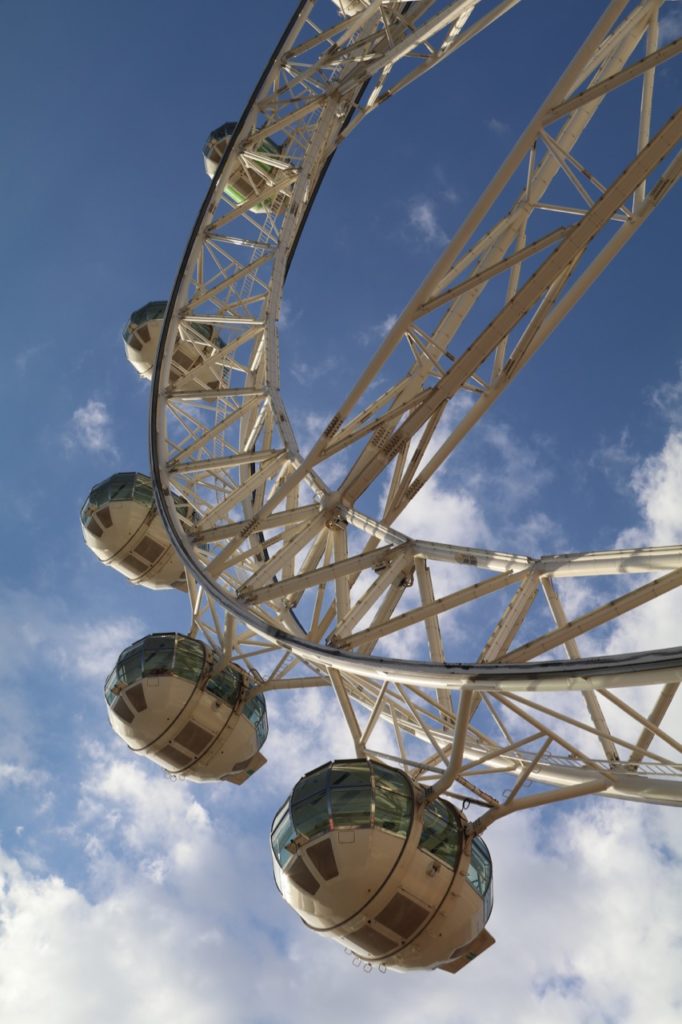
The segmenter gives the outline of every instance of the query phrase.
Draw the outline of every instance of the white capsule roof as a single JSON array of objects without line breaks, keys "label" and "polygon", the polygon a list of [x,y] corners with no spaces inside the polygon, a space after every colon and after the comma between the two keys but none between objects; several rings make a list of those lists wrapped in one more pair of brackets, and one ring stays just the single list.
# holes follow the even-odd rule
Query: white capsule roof
[{"label": "white capsule roof", "polygon": [[440,967],[453,973],[493,942],[485,927],[492,908],[492,867],[487,848],[481,839],[467,836],[465,817],[448,801],[440,799],[427,803],[424,791],[401,770],[368,760],[333,761],[303,777],[276,816],[270,832],[275,878],[284,898],[309,927],[340,942],[364,960],[403,970]]},{"label": "white capsule roof", "polygon": [[[115,474],[94,487],[82,507],[80,515],[84,539],[87,545],[100,561],[115,568],[132,582],[154,589],[185,588],[185,575],[182,563],[171,544],[155,505],[150,477],[140,473],[129,472]],[[191,522],[189,507],[178,499],[177,505],[180,515]]]},{"label": "white capsule roof", "polygon": [[250,695],[247,677],[238,666],[230,665],[217,669],[213,652],[198,639],[175,633],[160,633],[146,636],[123,651],[105,683],[105,694],[112,728],[134,752],[148,757],[174,775],[200,782],[223,780],[240,784],[264,763],[265,759],[259,752],[267,736],[268,726],[265,701],[262,695]]}]

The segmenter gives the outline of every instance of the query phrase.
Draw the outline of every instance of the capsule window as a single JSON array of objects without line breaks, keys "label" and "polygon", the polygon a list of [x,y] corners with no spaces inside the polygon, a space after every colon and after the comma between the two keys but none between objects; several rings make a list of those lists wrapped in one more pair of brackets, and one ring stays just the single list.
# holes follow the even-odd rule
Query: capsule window
[{"label": "capsule window", "polygon": [[330,825],[327,804],[327,796],[326,791],[321,791],[302,802],[292,805],[292,815],[295,828],[298,833],[309,838],[329,830]]},{"label": "capsule window", "polygon": [[368,762],[359,762],[355,763],[340,764],[336,763],[332,768],[330,774],[330,785],[332,789],[349,786],[351,787],[364,786],[370,787],[371,783],[370,766]]},{"label": "capsule window", "polygon": [[120,698],[113,704],[112,708],[113,712],[121,719],[129,724],[133,722],[135,716],[133,712],[122,698]]},{"label": "capsule window", "polygon": [[194,722],[190,720],[178,734],[175,738],[176,742],[190,750],[196,754],[201,754],[206,747],[214,737],[214,734],[204,729]]},{"label": "capsule window", "polygon": [[375,793],[375,824],[379,827],[395,833],[402,836],[406,836],[410,828],[412,816],[412,796],[389,789],[385,789],[382,785],[377,785]]},{"label": "capsule window", "polygon": [[259,748],[263,745],[268,734],[268,725],[265,701],[263,696],[259,694],[249,700],[244,706],[244,713],[249,720],[255,727],[257,743]]},{"label": "capsule window", "polygon": [[147,705],[142,684],[139,683],[129,688],[126,692],[126,697],[138,712],[146,711]]},{"label": "capsule window", "polygon": [[164,551],[164,547],[160,544],[149,537],[144,537],[135,548],[135,553],[141,555],[145,560],[151,564],[157,561]]},{"label": "capsule window", "polygon": [[331,841],[328,839],[324,839],[314,845],[307,847],[307,853],[309,858],[315,868],[322,877],[326,880],[330,880],[339,874],[338,868]]},{"label": "capsule window", "polygon": [[198,682],[203,674],[206,656],[205,649],[201,643],[188,638],[178,637],[176,643],[173,664],[173,669],[176,674],[192,681]]},{"label": "capsule window", "polygon": [[461,846],[461,829],[454,810],[442,801],[438,800],[425,808],[422,833],[419,843],[419,848],[439,859],[454,869],[459,858]]},{"label": "capsule window", "polygon": [[122,559],[122,565],[137,574],[140,574],[147,571],[148,566],[133,555],[128,555],[126,558]]},{"label": "capsule window", "polygon": [[371,788],[369,786],[360,788],[340,787],[331,790],[332,819],[335,828],[347,826],[354,827],[368,827],[371,822]]},{"label": "capsule window", "polygon": [[278,862],[282,869],[287,864],[293,855],[294,844],[297,834],[287,805],[285,809],[286,812],[279,822],[277,822],[273,828],[271,842],[273,851]]},{"label": "capsule window", "polygon": [[145,639],[144,646],[144,666],[143,671],[145,676],[150,676],[170,673],[172,668],[175,642],[174,636],[165,636],[151,636]]},{"label": "capsule window", "polygon": [[370,954],[376,956],[384,955],[394,948],[397,944],[395,939],[387,936],[368,925],[366,925],[348,935],[348,940]]},{"label": "capsule window", "polygon": [[160,759],[169,763],[175,767],[182,769],[191,763],[192,757],[183,752],[176,750],[170,744],[157,753]]},{"label": "capsule window", "polygon": [[153,491],[150,478],[140,474],[136,474],[133,488],[130,496],[137,502],[152,507],[154,503]]},{"label": "capsule window", "polygon": [[100,524],[106,529],[110,528],[112,525],[112,518],[110,510],[108,506],[104,506],[97,512],[97,518]]},{"label": "capsule window", "polygon": [[429,911],[409,898],[405,894],[398,892],[380,914],[376,915],[376,921],[385,927],[395,932],[403,938],[407,938],[415,932],[424,922],[429,915]]},{"label": "capsule window", "polygon": [[87,522],[86,527],[89,533],[93,535],[98,538],[102,536],[104,531],[93,517]]},{"label": "capsule window", "polygon": [[489,852],[486,845],[479,837],[475,837],[472,844],[471,858],[467,873],[467,882],[484,898],[489,888],[492,875],[492,866]]},{"label": "capsule window", "polygon": [[118,680],[127,685],[141,678],[143,674],[142,659],[142,651],[140,647],[133,647],[120,658],[117,667],[117,672]]},{"label": "capsule window", "polygon": [[184,370],[190,369],[195,361],[188,355],[176,349],[173,356],[173,361]]},{"label": "capsule window", "polygon": [[299,802],[306,799],[312,794],[326,790],[327,774],[327,765],[303,777],[295,786],[292,797],[292,802]]},{"label": "capsule window", "polygon": [[237,669],[231,666],[227,666],[218,673],[210,678],[206,684],[206,690],[223,700],[231,706],[235,706],[241,690],[243,677]]},{"label": "capsule window", "polygon": [[320,884],[310,871],[301,858],[298,858],[291,866],[288,872],[288,876],[295,885],[311,895],[315,894],[319,888]]}]

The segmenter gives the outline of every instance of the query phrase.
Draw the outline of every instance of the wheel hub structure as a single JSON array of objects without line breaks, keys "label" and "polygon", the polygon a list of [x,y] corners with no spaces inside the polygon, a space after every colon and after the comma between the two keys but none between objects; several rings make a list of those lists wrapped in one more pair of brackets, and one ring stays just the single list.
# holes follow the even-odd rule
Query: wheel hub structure
[{"label": "wheel hub structure", "polygon": [[[157,503],[169,536],[186,568],[194,634],[252,675],[260,692],[319,686],[332,687],[359,757],[382,759],[406,770],[433,800],[446,792],[484,807],[473,831],[512,811],[589,793],[672,804],[682,802],[682,750],[672,721],[682,673],[682,648],[619,654],[607,652],[602,627],[682,585],[682,547],[553,554],[533,557],[408,536],[396,521],[443,465],[456,465],[459,447],[611,261],[664,200],[682,172],[682,111],[660,109],[656,73],[679,56],[682,42],[660,40],[660,0],[599,4],[594,27],[308,451],[300,451],[280,389],[278,329],[286,274],[311,205],[335,150],[369,114],[503,16],[512,33],[516,0],[305,2],[300,3],[240,120],[233,126],[187,247],[167,309],[153,377],[150,428],[152,472]],[[474,615],[483,637],[477,658],[462,663],[450,617],[463,610]],[[593,603],[571,618],[562,589],[574,577],[588,580]],[[611,133],[610,165],[603,170],[591,151],[595,133]],[[340,482],[327,486],[324,471],[341,455],[345,469]],[[193,514],[180,516],[178,496]]]}]

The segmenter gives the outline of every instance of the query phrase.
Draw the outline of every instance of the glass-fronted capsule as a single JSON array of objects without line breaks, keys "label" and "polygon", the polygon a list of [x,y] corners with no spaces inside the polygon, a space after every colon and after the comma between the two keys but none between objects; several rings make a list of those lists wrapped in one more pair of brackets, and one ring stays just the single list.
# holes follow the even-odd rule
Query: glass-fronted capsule
[{"label": "glass-fronted capsule", "polygon": [[487,848],[481,839],[467,837],[464,816],[445,799],[426,802],[424,791],[399,769],[369,760],[332,761],[301,778],[273,821],[271,839],[275,879],[283,897],[311,928],[335,939],[365,960],[404,970],[439,966],[453,973],[493,942],[484,928],[492,908],[492,866]]},{"label": "glass-fronted capsule", "polygon": [[[144,474],[130,472],[115,474],[94,487],[82,507],[80,515],[83,534],[86,544],[102,563],[111,566],[128,578],[131,582],[155,589],[172,587],[185,588],[185,577],[183,565],[171,544],[156,507],[150,477]],[[190,509],[178,498],[176,505],[180,516],[190,520]]]},{"label": "glass-fronted capsule", "polygon": [[147,636],[123,650],[104,685],[111,726],[133,751],[148,757],[172,774],[198,782],[224,780],[240,784],[264,763],[265,759],[259,752],[267,736],[268,728],[265,700],[261,694],[250,696],[245,674],[234,664],[217,669],[213,652],[198,639],[175,633],[161,633]]},{"label": "glass-fronted capsule", "polygon": [[[225,193],[235,204],[240,205],[251,199],[264,187],[273,185],[277,173],[284,166],[281,156],[282,148],[273,138],[266,138],[257,144],[255,153],[247,151],[240,154],[238,168],[231,176],[224,189]],[[203,148],[204,166],[209,177],[213,179],[230,140],[237,126],[237,122],[226,122],[211,132]],[[255,202],[249,208],[251,212],[260,213],[268,211],[276,213],[280,212],[287,198],[287,194],[284,190],[277,193],[261,203]]]},{"label": "glass-fronted capsule", "polygon": [[[122,332],[126,356],[142,378],[151,379],[168,302],[162,301],[151,301],[132,313]],[[211,324],[183,322],[180,337],[174,345],[170,372],[171,385],[183,376],[206,361],[222,344],[216,329]],[[204,374],[208,386],[215,387],[223,380],[223,367],[215,367]]]}]

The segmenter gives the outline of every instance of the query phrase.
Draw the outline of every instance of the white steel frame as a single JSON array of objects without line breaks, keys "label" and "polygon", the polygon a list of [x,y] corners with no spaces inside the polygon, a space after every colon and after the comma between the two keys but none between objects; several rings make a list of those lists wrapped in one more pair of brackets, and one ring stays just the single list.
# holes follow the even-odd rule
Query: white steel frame
[{"label": "white steel frame", "polygon": [[[512,8],[519,1],[370,0],[355,16],[343,18],[329,0],[304,0],[299,6],[233,135],[198,217],[168,307],[153,383],[150,442],[157,501],[173,543],[186,564],[194,627],[213,647],[250,669],[261,691],[323,685],[332,686],[359,754],[393,758],[429,788],[431,798],[447,790],[488,807],[477,828],[515,809],[591,792],[637,800],[682,803],[682,746],[665,727],[682,675],[682,648],[609,658],[582,658],[577,638],[682,585],[682,547],[564,554],[538,558],[443,544],[406,536],[392,525],[666,195],[682,173],[682,111],[673,112],[652,132],[656,68],[680,55],[682,40],[658,46],[661,0],[611,0],[586,40],[306,456],[301,455],[280,393],[277,327],[286,272],[311,203],[336,147],[366,115]],[[641,83],[632,139],[614,138],[623,172],[604,183],[578,152],[595,119],[608,131],[610,101],[632,80]],[[459,665],[445,646],[441,618],[455,608],[494,594],[509,595],[475,664]],[[620,579],[621,592],[569,622],[555,582],[574,576]],[[191,343],[198,324],[211,324],[220,334],[222,346],[170,386],[174,345]],[[429,660],[406,662],[373,654],[379,641],[417,624],[423,631]],[[484,331],[467,335],[469,315],[492,280],[505,280],[504,300]],[[436,596],[430,571],[437,562],[457,567],[469,582]],[[343,451],[353,463],[337,489],[323,484],[324,462]],[[409,355],[409,368],[377,397],[373,386],[396,354]],[[378,478],[387,497],[379,517],[368,516],[358,505]],[[238,205],[223,190],[236,171],[250,180],[254,194]],[[171,495],[180,493],[195,511],[194,531],[186,533]],[[526,168],[519,195],[500,213],[500,204]],[[554,691],[575,692],[572,709],[548,696]],[[540,602],[551,612],[551,628],[535,623]],[[502,795],[495,779],[511,772],[517,781]],[[277,155],[259,149],[267,137],[278,142]],[[518,795],[530,782],[556,786]],[[520,644],[519,632],[537,627],[537,635]],[[389,723],[392,743],[377,746]],[[451,399],[465,392],[471,399],[456,406]],[[536,661],[563,653],[568,661]],[[642,582],[631,588],[629,574],[640,574]]]}]

